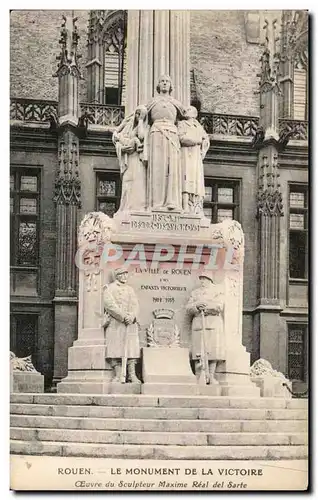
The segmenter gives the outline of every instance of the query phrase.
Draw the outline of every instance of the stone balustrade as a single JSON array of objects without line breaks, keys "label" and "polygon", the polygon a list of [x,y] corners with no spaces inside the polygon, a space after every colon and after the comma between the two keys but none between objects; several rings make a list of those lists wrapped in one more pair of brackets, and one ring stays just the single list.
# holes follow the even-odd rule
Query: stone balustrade
[{"label": "stone balustrade", "polygon": [[[198,120],[209,134],[217,135],[241,137],[254,137],[259,123],[259,117],[254,117],[223,114],[217,114],[202,112]],[[10,120],[25,122],[38,122],[42,123],[49,122],[51,115],[57,116],[58,106],[57,101],[29,99],[15,98],[11,98],[10,103]],[[125,110],[124,106],[89,103],[80,103],[80,115],[87,118],[88,124],[95,125],[102,127],[113,128],[119,126],[125,115]],[[304,121],[289,119],[279,119],[279,126],[280,134],[283,130],[287,132],[293,131],[292,140],[308,140],[308,122]]]},{"label": "stone balustrade", "polygon": [[88,124],[97,125],[107,127],[116,127],[120,124],[123,119],[125,115],[125,110],[124,106],[109,105],[105,104],[85,103],[81,103],[80,106],[81,116],[85,115],[88,120]]},{"label": "stone balustrade", "polygon": [[212,134],[224,135],[242,137],[254,137],[258,126],[259,121],[259,117],[252,117],[235,115],[217,114],[202,112],[200,115],[200,122],[207,132],[207,133]]},{"label": "stone balustrade", "polygon": [[293,133],[291,137],[292,140],[308,140],[308,121],[303,120],[303,121],[299,120],[287,119],[280,119],[279,122],[279,128],[280,134],[283,132],[290,132],[292,131]]},{"label": "stone balustrade", "polygon": [[10,98],[10,120],[16,121],[27,122],[39,122],[41,123],[49,121],[51,115],[57,115],[58,105],[58,101],[44,100],[30,99],[14,98]]}]

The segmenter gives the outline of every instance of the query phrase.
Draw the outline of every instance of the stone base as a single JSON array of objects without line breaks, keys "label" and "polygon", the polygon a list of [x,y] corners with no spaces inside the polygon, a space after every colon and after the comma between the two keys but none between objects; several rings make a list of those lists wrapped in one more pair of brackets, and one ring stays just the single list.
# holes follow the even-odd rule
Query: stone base
[{"label": "stone base", "polygon": [[12,371],[11,386],[11,392],[18,393],[16,392],[33,393],[44,393],[44,377],[42,374],[33,372]]},{"label": "stone base", "polygon": [[140,394],[141,392],[141,383],[126,383],[124,384],[116,382],[112,382],[109,384],[109,388],[108,393],[111,394]]},{"label": "stone base", "polygon": [[69,370],[67,377],[57,384],[57,393],[69,393],[92,394],[107,394],[112,375],[111,371],[107,370]]},{"label": "stone base", "polygon": [[[90,340],[90,345],[87,345],[87,341],[83,340],[77,340],[74,344],[68,351],[68,370],[85,370],[89,371],[96,370],[111,370],[111,368],[105,360],[105,353],[106,347],[104,343],[100,344],[92,345]],[[110,371],[109,378],[112,376]]]},{"label": "stone base", "polygon": [[[151,347],[142,349],[142,366],[143,382],[146,383],[161,385],[167,384],[181,384],[185,385],[192,384],[196,385],[196,378],[191,369],[188,349],[179,347],[174,348],[164,347]],[[167,394],[172,394],[174,393],[168,392]]]},{"label": "stone base", "polygon": [[197,393],[198,395],[213,396],[221,396],[222,388],[221,390],[221,385],[217,384],[206,385],[202,384],[198,384],[197,388],[198,392]]},{"label": "stone base", "polygon": [[257,386],[260,390],[261,397],[277,397],[287,399],[291,399],[292,397],[291,393],[289,392],[287,388],[283,386],[283,382],[284,383],[288,384],[289,388],[292,389],[292,383],[286,380],[284,380],[278,377],[269,376],[267,377],[254,377],[251,379]]},{"label": "stone base", "polygon": [[231,385],[221,384],[221,396],[225,396],[246,397],[260,397],[260,392],[259,388],[255,385],[251,384],[247,385]]},{"label": "stone base", "polygon": [[141,394],[154,395],[198,395],[198,385],[196,384],[159,383],[158,383],[146,383],[141,385]]},{"label": "stone base", "polygon": [[141,384],[137,383],[127,383],[123,384],[115,382],[103,381],[68,381],[65,378],[62,382],[57,385],[57,391],[59,394],[63,394],[67,393],[72,394],[141,394]]},{"label": "stone base", "polygon": [[233,344],[227,347],[226,360],[217,366],[215,376],[221,386],[221,396],[256,397],[260,397],[260,389],[252,381],[250,375],[250,355],[242,344],[233,342]]}]

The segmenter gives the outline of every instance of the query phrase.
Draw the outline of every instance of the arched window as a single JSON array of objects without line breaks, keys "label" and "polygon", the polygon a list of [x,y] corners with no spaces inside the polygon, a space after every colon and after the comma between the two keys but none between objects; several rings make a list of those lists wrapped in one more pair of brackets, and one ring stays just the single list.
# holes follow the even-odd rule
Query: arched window
[{"label": "arched window", "polygon": [[308,86],[307,63],[307,59],[305,63],[303,60],[302,54],[298,54],[296,59],[294,63],[293,72],[293,118],[297,120],[308,120],[308,113],[307,109],[308,103]]},{"label": "arched window", "polygon": [[127,12],[120,10],[111,10],[109,11],[91,11],[90,16],[88,40],[88,59],[87,70],[88,102],[94,102],[103,104],[118,105],[125,105],[126,75],[127,58],[126,53],[127,29]]},{"label": "arched window", "polygon": [[282,88],[281,110],[280,114],[281,118],[290,118],[303,121],[308,119],[308,15],[306,11],[291,11],[283,11],[282,20],[282,63],[281,72],[282,76],[281,80]]}]

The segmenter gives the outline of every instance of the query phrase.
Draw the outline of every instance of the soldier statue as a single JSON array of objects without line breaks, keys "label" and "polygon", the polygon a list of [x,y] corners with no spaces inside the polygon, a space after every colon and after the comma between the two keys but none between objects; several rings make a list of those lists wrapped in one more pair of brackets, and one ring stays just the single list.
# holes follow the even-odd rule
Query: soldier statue
[{"label": "soldier statue", "polygon": [[218,384],[215,375],[216,368],[218,363],[225,360],[225,346],[223,317],[224,303],[221,292],[215,284],[210,274],[206,272],[202,272],[199,277],[200,281],[200,286],[193,290],[187,305],[187,311],[192,319],[192,345],[191,354],[194,361],[195,374],[198,380],[202,379],[203,374],[205,383]]},{"label": "soldier statue", "polygon": [[114,271],[115,280],[107,286],[104,292],[104,305],[105,313],[108,318],[106,329],[106,358],[110,363],[114,371],[113,382],[126,383],[126,367],[128,372],[128,381],[132,383],[141,383],[136,375],[136,364],[140,356],[140,349],[137,318],[139,309],[138,300],[132,287],[127,285],[128,273],[127,268],[119,268]]}]

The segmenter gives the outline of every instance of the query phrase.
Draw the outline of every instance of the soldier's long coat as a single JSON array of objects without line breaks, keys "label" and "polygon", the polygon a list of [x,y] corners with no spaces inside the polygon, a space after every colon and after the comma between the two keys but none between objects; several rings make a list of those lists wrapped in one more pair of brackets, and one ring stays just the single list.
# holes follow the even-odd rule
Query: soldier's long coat
[{"label": "soldier's long coat", "polygon": [[[139,310],[137,297],[132,287],[116,281],[107,286],[104,292],[104,306],[105,310],[111,317],[110,322],[106,329],[106,358],[121,358],[124,354],[124,349],[125,337],[127,334],[127,358],[139,358],[140,354],[140,348],[138,330],[137,318]],[[134,323],[130,325],[125,325],[124,319],[127,314],[132,314],[135,319]]]},{"label": "soldier's long coat", "polygon": [[223,302],[220,294],[212,283],[207,288],[200,287],[194,290],[191,295],[187,307],[187,311],[192,318],[192,346],[191,351],[192,359],[198,359],[201,355],[201,338],[203,327],[202,313],[197,310],[197,305],[204,302],[207,306],[204,318],[205,326],[206,352],[209,360],[225,360],[225,346],[224,329],[222,313],[216,314],[214,311],[215,306],[218,305],[223,309]]}]

